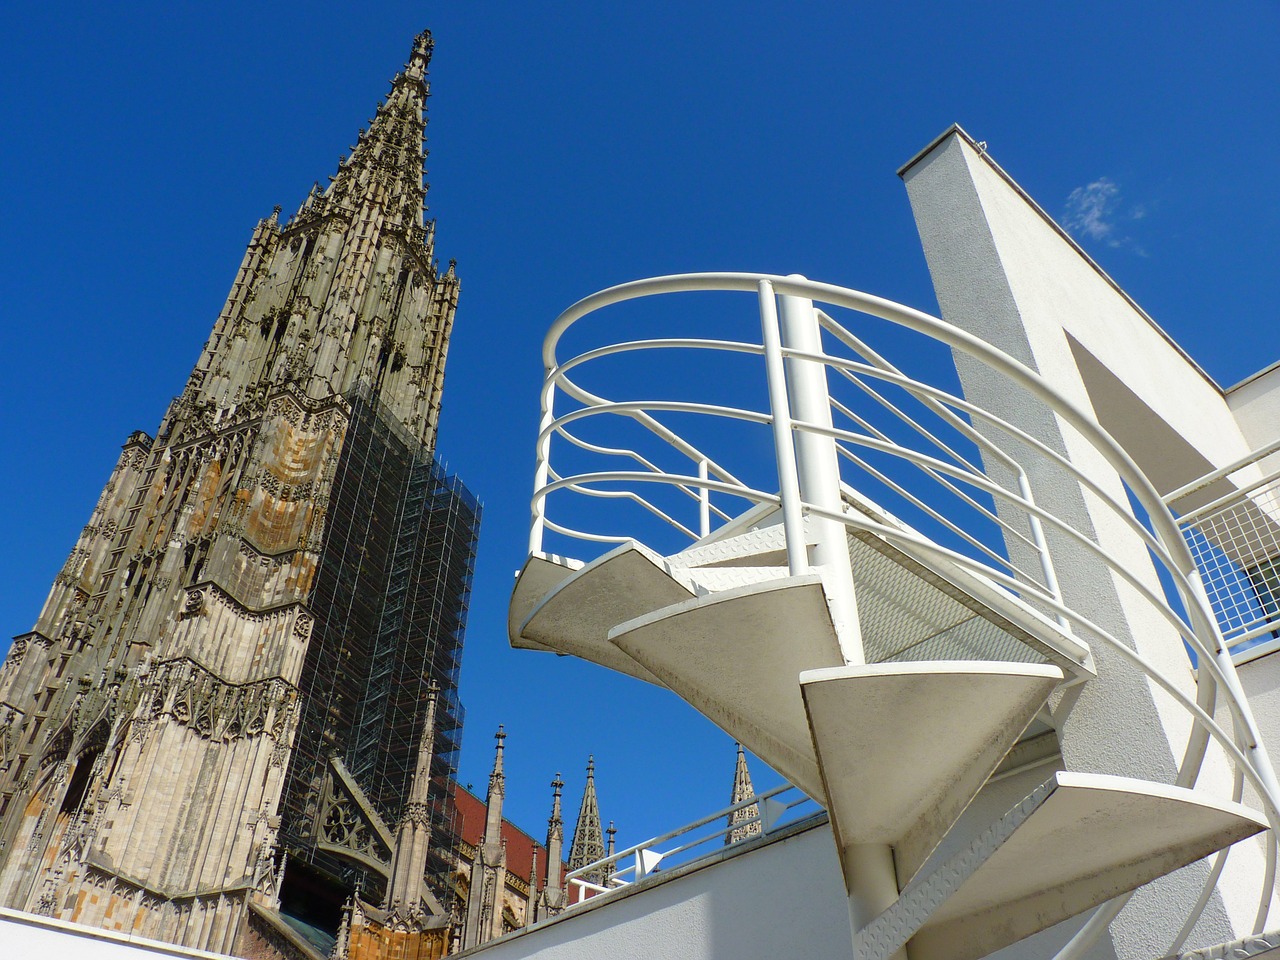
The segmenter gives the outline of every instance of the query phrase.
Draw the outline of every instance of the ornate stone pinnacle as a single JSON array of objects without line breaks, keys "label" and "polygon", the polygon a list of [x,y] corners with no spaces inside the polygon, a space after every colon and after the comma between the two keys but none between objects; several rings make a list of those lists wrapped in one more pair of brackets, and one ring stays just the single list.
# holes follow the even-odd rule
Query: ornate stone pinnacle
[{"label": "ornate stone pinnacle", "polygon": [[415,38],[409,62],[405,66],[405,76],[420,81],[424,80],[435,43],[429,30],[425,30]]}]

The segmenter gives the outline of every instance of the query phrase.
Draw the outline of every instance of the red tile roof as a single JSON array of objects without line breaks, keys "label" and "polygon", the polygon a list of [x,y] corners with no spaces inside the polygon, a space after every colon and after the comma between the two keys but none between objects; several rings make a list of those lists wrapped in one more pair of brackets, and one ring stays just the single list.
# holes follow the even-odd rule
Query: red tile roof
[{"label": "red tile roof", "polygon": [[[506,843],[508,873],[527,882],[532,868],[532,859],[534,848],[538,853],[538,889],[544,887],[547,874],[547,853],[545,845],[535,840],[528,834],[504,818],[501,830],[501,837]],[[460,839],[474,849],[483,841],[486,816],[486,803],[456,782],[450,787],[457,814],[456,826]],[[567,871],[567,865],[561,863],[561,878]]]}]

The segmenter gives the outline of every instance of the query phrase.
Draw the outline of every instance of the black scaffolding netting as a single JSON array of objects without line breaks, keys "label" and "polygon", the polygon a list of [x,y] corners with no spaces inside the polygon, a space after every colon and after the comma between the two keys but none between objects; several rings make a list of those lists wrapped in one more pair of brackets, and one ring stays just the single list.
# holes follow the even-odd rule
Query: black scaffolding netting
[{"label": "black scaffolding netting", "polygon": [[315,619],[301,682],[301,713],[281,808],[281,839],[290,859],[282,908],[324,928],[335,929],[342,900],[357,890],[366,901],[379,903],[386,885],[380,872],[348,854],[326,849],[324,824],[318,822],[317,790],[326,780],[332,755],[338,757],[388,826],[394,829],[408,795],[423,735],[428,691],[433,683],[438,689],[430,796],[432,847],[427,880],[447,909],[451,904],[449,877],[458,839],[448,785],[456,776],[463,722],[457,687],[481,509],[475,497],[363,390],[349,396],[352,412],[329,500],[321,556],[308,605]]}]

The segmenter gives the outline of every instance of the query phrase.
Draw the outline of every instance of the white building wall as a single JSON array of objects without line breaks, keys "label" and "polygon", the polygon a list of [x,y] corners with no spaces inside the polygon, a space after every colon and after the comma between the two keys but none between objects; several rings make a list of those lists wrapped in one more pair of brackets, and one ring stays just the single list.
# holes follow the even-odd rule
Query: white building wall
[{"label": "white building wall", "polygon": [[185,948],[99,929],[0,908],[0,958],[7,960],[123,960],[231,960],[226,955]]},{"label": "white building wall", "polygon": [[662,878],[660,874],[629,891],[575,909],[550,922],[473,949],[464,955],[486,959],[531,958],[547,960],[742,960],[748,958],[820,957],[831,960],[853,957],[847,904],[831,833],[824,824],[745,851],[726,848],[731,857]]},{"label": "white building wall", "polygon": [[[1241,657],[1244,662],[1238,664],[1238,672],[1242,686],[1250,702],[1263,741],[1271,757],[1280,757],[1280,650],[1276,641],[1272,641]],[[1260,650],[1271,649],[1269,653],[1259,655]],[[1244,659],[1252,654],[1253,659]]]},{"label": "white building wall", "polygon": [[[1263,449],[1280,439],[1280,363],[1276,363],[1249,378],[1227,391],[1226,398],[1249,444],[1255,449]],[[1261,469],[1268,474],[1280,469],[1280,452],[1263,462]]]},{"label": "white building wall", "polygon": [[[1250,449],[1220,391],[963,132],[953,129],[903,171],[943,318],[995,345],[1039,372],[1056,390],[1107,427],[1163,492],[1171,490],[1247,453]],[[1190,728],[1190,715],[1119,656],[1093,644],[1099,675],[1053,706],[1067,767],[1171,782]],[[1067,605],[1100,624],[1192,694],[1193,677],[1179,637],[1137,592],[1071,540],[1050,530],[1048,538]],[[1118,474],[1082,435],[1000,376],[962,355],[956,360],[966,397],[1017,425],[1062,454],[1121,505],[1128,499]],[[1157,596],[1163,591],[1143,542],[1076,482],[1045,461],[1022,457],[1038,503],[1087,533]],[[1174,938],[1207,870],[1201,863],[1140,892],[1111,931],[1120,958],[1152,957]],[[1256,847],[1232,855],[1224,877],[1189,945],[1228,941],[1251,927],[1263,867]],[[1196,786],[1229,797],[1231,779],[1220,762],[1211,764]]]}]

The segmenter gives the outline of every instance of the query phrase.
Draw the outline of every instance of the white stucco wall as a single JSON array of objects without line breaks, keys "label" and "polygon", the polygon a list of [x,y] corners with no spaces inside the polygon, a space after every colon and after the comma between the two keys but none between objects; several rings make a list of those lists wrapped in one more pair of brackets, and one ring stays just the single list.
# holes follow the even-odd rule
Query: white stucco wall
[{"label": "white stucco wall", "polygon": [[843,885],[829,828],[825,823],[701,868],[663,878],[659,875],[622,895],[616,894],[597,905],[583,906],[545,925],[486,944],[466,954],[481,960],[536,958],[545,960],[716,960],[793,957],[852,958],[851,936]]},{"label": "white stucco wall", "polygon": [[[1221,392],[966,135],[956,129],[940,139],[903,172],[943,317],[1032,366],[1063,396],[1101,421],[1128,430],[1128,453],[1166,491],[1246,454],[1250,448]],[[1094,644],[1099,676],[1053,706],[1068,767],[1170,782],[1190,729],[1190,714],[1103,645]],[[1050,529],[1048,536],[1066,603],[1143,655],[1187,694],[1193,691],[1191,669],[1178,635],[1140,593],[1071,540]],[[1011,421],[1067,457],[1120,505],[1128,500],[1118,474],[1080,433],[976,362],[958,356],[957,364],[966,397]],[[1088,535],[1157,596],[1163,592],[1145,545],[1123,521],[1063,472],[1034,459],[1025,461],[1037,503]],[[1206,869],[1200,864],[1141,894],[1112,929],[1113,943],[1122,958],[1147,958],[1173,937],[1186,913],[1169,907],[1193,902]],[[1251,926],[1263,867],[1259,851],[1246,847],[1232,857],[1193,941],[1202,944],[1228,940]],[[1198,787],[1229,797],[1231,780],[1214,750]]]},{"label": "white stucco wall", "polygon": [[1253,711],[1264,744],[1274,764],[1280,757],[1280,649],[1238,664],[1237,669],[1240,680]]},{"label": "white stucco wall", "polygon": [[[1280,362],[1239,383],[1227,392],[1227,401],[1239,423],[1242,431],[1253,449],[1263,449],[1280,439]],[[1280,452],[1262,462],[1261,469],[1267,474],[1280,469]]]},{"label": "white stucco wall", "polygon": [[119,960],[230,960],[227,956],[160,943],[156,941],[129,937],[116,933],[0,908],[0,957],[4,960]]}]

